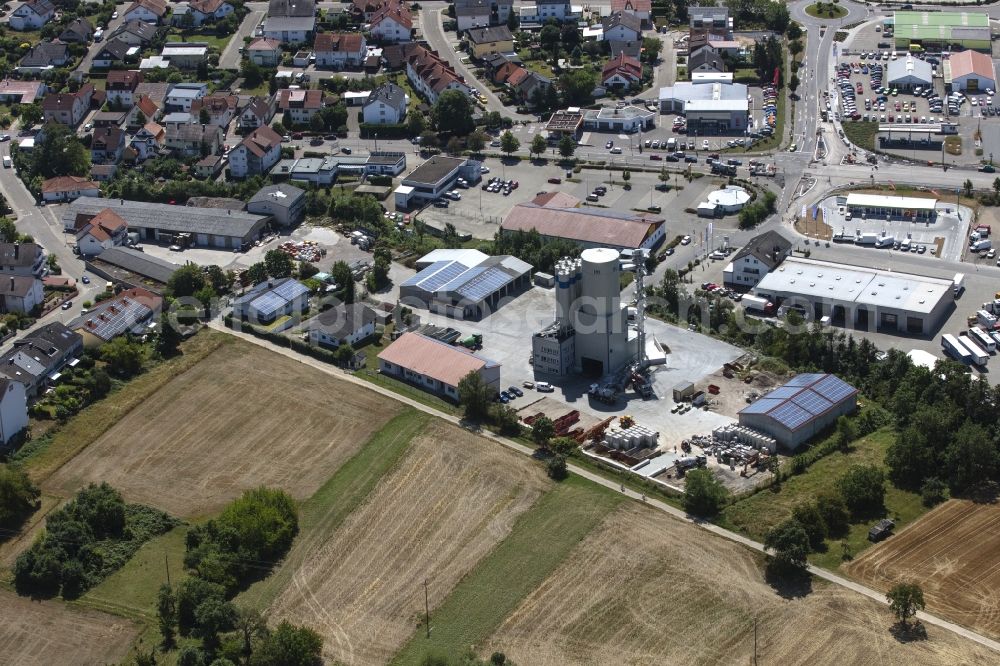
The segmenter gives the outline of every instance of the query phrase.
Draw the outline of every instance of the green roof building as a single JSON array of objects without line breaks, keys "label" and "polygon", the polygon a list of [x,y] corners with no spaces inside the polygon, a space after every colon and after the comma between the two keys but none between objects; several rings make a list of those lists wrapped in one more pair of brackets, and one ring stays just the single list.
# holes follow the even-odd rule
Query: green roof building
[{"label": "green roof building", "polygon": [[894,16],[894,33],[895,47],[899,49],[908,49],[912,43],[927,49],[971,49],[989,52],[991,48],[991,33],[989,19],[987,13],[955,12],[895,11]]}]

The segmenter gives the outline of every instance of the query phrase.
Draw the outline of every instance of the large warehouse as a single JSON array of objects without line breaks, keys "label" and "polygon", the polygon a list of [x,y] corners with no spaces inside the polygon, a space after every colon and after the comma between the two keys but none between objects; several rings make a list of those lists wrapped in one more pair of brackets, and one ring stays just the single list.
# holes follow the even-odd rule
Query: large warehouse
[{"label": "large warehouse", "polygon": [[659,94],[660,111],[664,113],[682,113],[686,116],[689,133],[696,131],[700,134],[711,134],[735,131],[742,131],[746,128],[749,108],[747,85],[718,82],[709,80],[705,82],[679,82],[672,86],[661,88]]},{"label": "large warehouse", "polygon": [[665,219],[641,213],[627,213],[604,208],[579,207],[579,200],[565,192],[541,193],[530,201],[516,205],[501,224],[501,232],[506,233],[537,231],[542,237],[572,240],[585,248],[596,247],[606,247],[617,249],[655,248],[663,241],[665,234]]},{"label": "large warehouse", "polygon": [[838,205],[845,205],[852,216],[867,219],[884,219],[888,218],[909,220],[932,221],[936,218],[936,199],[930,198],[877,195],[852,192],[844,200],[842,204],[838,197]]},{"label": "large warehouse", "polygon": [[978,12],[938,12],[916,11],[895,11],[894,16],[894,42],[897,49],[908,50],[911,44],[919,45],[926,49],[956,49],[963,48],[989,52],[991,48],[991,34],[988,14]]},{"label": "large warehouse", "polygon": [[516,258],[508,255],[491,257],[478,250],[436,250],[416,262],[420,272],[400,284],[400,299],[406,305],[421,307],[458,319],[477,320],[487,316],[497,309],[503,300],[514,296],[531,286],[532,266]]},{"label": "large warehouse", "polygon": [[931,85],[933,73],[931,64],[921,59],[916,58],[908,54],[906,56],[889,62],[888,66],[887,79],[889,87],[905,90],[910,90],[916,87],[926,87]]},{"label": "large warehouse", "polygon": [[833,424],[842,415],[853,413],[856,408],[858,390],[837,377],[829,374],[808,373],[798,375],[779,387],[764,395],[740,411],[738,416],[740,425],[762,432],[774,438],[780,445],[789,450],[793,450]]},{"label": "large warehouse", "polygon": [[977,51],[968,50],[952,54],[950,58],[943,61],[945,85],[950,85],[951,91],[964,91],[972,93],[978,93],[989,89],[996,90],[996,80],[994,64],[991,56]]},{"label": "large warehouse", "polygon": [[929,336],[936,331],[954,306],[951,279],[942,279],[795,257],[788,257],[781,265],[764,276],[753,290],[755,294],[778,304],[803,308],[817,319],[830,315],[834,324],[866,330]]}]

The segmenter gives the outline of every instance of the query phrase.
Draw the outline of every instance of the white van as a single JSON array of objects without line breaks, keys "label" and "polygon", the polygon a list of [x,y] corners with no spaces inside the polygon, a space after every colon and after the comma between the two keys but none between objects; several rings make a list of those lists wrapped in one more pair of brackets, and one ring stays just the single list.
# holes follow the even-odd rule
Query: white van
[{"label": "white van", "polygon": [[12,161],[10,156],[3,156],[2,161],[4,169],[5,168],[11,168],[12,164]]},{"label": "white van", "polygon": [[554,387],[550,383],[546,382],[536,382],[535,387],[536,391],[541,392],[554,392]]}]

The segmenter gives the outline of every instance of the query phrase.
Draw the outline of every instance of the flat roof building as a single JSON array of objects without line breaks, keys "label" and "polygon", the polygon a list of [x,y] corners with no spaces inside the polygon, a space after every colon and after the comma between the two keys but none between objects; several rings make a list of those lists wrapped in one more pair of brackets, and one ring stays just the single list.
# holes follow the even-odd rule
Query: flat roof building
[{"label": "flat roof building", "polygon": [[955,12],[895,11],[894,16],[894,38],[896,48],[907,49],[913,44],[935,49],[964,48],[989,52],[991,47],[991,34],[988,14],[984,12]]},{"label": "flat roof building", "polygon": [[710,78],[688,82],[680,82],[675,85],[661,88],[659,94],[660,111],[664,113],[683,113],[686,117],[689,133],[695,133],[702,135],[742,132],[746,130],[750,104],[747,86],[743,84],[721,82],[714,79],[720,75],[713,74]]},{"label": "flat roof building", "polygon": [[436,155],[427,160],[402,179],[401,184],[395,191],[395,203],[398,208],[407,209],[415,205],[424,205],[440,198],[447,191],[453,188],[458,178],[463,177],[471,183],[481,179],[481,161],[464,158]]},{"label": "flat roof building", "polygon": [[754,294],[787,307],[796,307],[817,320],[824,316],[830,316],[834,324],[867,330],[928,336],[934,333],[954,306],[952,279],[936,278],[788,256],[781,265],[767,273],[753,289]]},{"label": "flat roof building", "polygon": [[845,204],[853,216],[859,216],[863,218],[884,218],[933,220],[936,216],[936,209],[937,199],[930,198],[877,195],[851,192],[846,198]]},{"label": "flat roof building", "polygon": [[834,375],[817,373],[805,373],[797,375],[781,386],[765,394],[739,412],[739,425],[765,433],[772,437],[782,446],[789,450],[795,449],[833,424],[840,416],[852,413],[856,410],[858,390]]}]

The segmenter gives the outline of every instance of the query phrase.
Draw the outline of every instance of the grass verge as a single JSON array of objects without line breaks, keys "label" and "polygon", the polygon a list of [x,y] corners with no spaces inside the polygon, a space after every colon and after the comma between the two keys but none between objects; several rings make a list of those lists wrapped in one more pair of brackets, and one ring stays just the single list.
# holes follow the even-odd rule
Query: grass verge
[{"label": "grass verge", "polygon": [[[824,491],[835,491],[836,480],[851,466],[857,464],[874,464],[884,468],[885,453],[896,436],[892,430],[881,430],[857,441],[848,453],[836,452],[822,458],[813,464],[802,474],[793,476],[782,482],[779,491],[765,488],[726,507],[716,522],[722,526],[739,532],[761,542],[768,530],[790,517],[793,508],[798,504],[808,502]],[[886,515],[895,521],[897,530],[924,514],[928,509],[924,507],[918,494],[897,489],[887,482],[885,499]],[[842,561],[843,548],[840,539],[827,539],[826,551],[809,555],[810,562],[828,569],[837,569]],[[874,519],[851,525],[849,533],[845,538],[851,555],[855,556],[873,544],[867,541],[867,532]]]},{"label": "grass verge", "polygon": [[527,512],[519,518],[512,531],[476,568],[463,579],[431,617],[431,638],[427,638],[422,627],[393,659],[392,664],[419,664],[430,655],[442,654],[456,656],[485,640],[531,591],[541,584],[604,517],[624,500],[615,493],[581,478],[571,476],[543,497]]},{"label": "grass verge", "polygon": [[848,11],[843,7],[832,2],[817,2],[806,7],[805,12],[811,17],[825,19],[838,19],[847,15]]},{"label": "grass verge", "polygon": [[288,585],[303,561],[313,553],[314,546],[327,540],[343,522],[365,499],[378,482],[397,464],[407,450],[410,441],[426,426],[432,416],[412,409],[408,409],[392,419],[370,438],[363,448],[346,463],[300,507],[299,522],[300,533],[287,557],[270,576],[252,586],[236,598],[237,605],[265,610]]},{"label": "grass verge", "polygon": [[155,366],[98,402],[85,409],[50,434],[45,445],[37,447],[24,458],[25,468],[35,483],[42,481],[94,441],[133,409],[166,384],[195,365],[218,348],[232,341],[232,337],[205,329],[182,344],[180,354]]},{"label": "grass verge", "polygon": [[875,139],[878,133],[878,122],[849,121],[842,124],[843,129],[848,139],[855,145],[861,148],[872,151],[875,150]]}]

